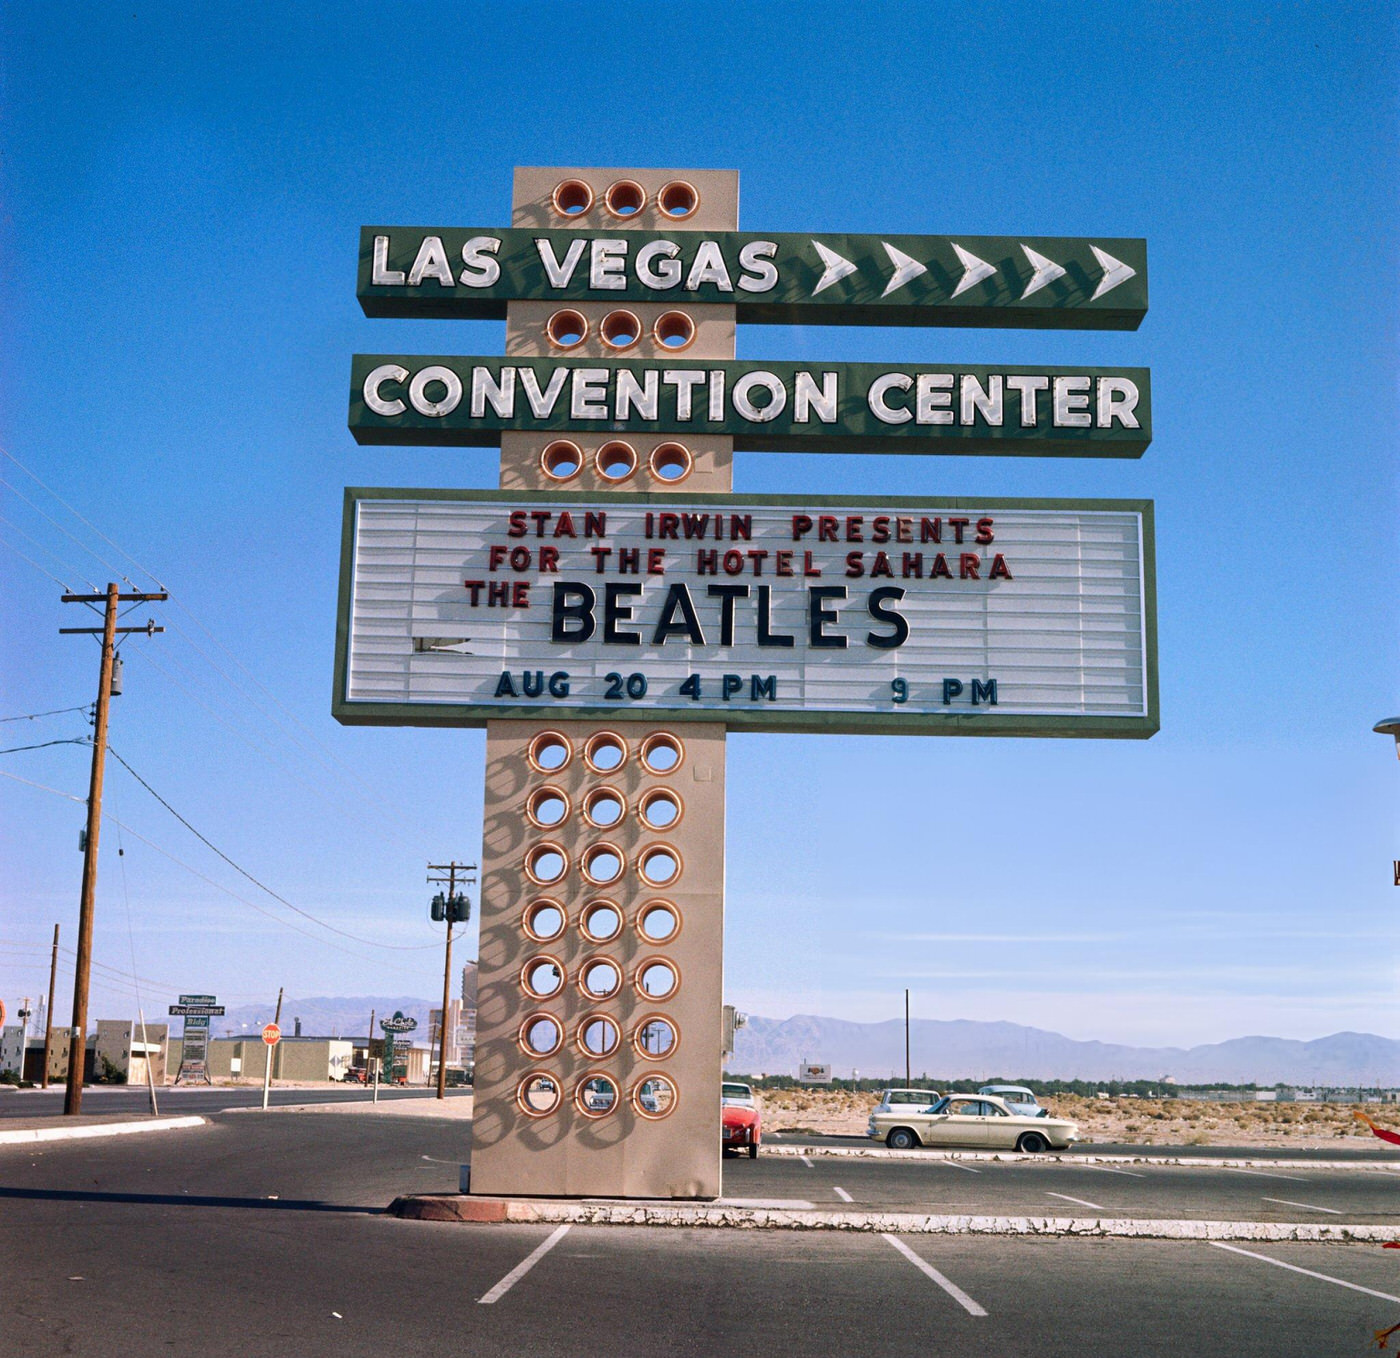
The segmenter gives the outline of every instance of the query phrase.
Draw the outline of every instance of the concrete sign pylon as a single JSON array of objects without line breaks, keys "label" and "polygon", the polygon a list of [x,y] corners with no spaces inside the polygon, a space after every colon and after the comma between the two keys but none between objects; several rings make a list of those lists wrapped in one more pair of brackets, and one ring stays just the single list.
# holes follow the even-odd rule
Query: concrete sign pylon
[{"label": "concrete sign pylon", "polygon": [[[714,1198],[722,1191],[718,1108],[721,1056],[725,737],[723,725],[618,721],[492,721],[487,724],[478,1016],[471,1189],[482,1194]],[[514,173],[513,227],[606,226],[609,231],[655,231],[675,222],[658,204],[684,210],[687,229],[737,230],[738,174],[732,171],[529,167]],[[501,435],[501,489],[728,493],[732,488],[733,438],[572,434],[560,438],[507,431]],[[736,348],[733,306],[514,301],[507,305],[506,353],[524,358],[557,355],[566,342],[571,355],[733,359]],[[672,793],[677,816],[662,831],[650,827],[639,810],[660,788]]]}]

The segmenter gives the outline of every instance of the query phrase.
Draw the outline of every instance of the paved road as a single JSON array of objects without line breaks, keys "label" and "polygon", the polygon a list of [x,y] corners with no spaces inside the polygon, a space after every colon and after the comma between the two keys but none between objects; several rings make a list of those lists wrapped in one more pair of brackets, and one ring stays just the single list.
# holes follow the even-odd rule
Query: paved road
[{"label": "paved road", "polygon": [[[0,1272],[5,1292],[2,1352],[87,1358],[145,1358],[157,1352],[233,1358],[383,1358],[383,1354],[588,1358],[592,1355],[766,1353],[900,1355],[1031,1353],[1048,1358],[1153,1358],[1186,1353],[1312,1357],[1371,1352],[1374,1329],[1400,1322],[1400,1261],[1394,1252],[1359,1246],[1215,1246],[1202,1242],[1043,1240],[632,1228],[466,1227],[400,1221],[381,1214],[395,1193],[451,1190],[468,1130],[460,1121],[308,1114],[272,1117],[233,1113],[187,1133],[0,1149]],[[988,1165],[980,1175],[953,1168],[765,1158],[725,1162],[730,1197],[794,1197],[839,1203],[838,1186],[855,1199],[918,1199],[923,1206],[1041,1203],[1041,1190],[1069,1181],[1098,1204],[1204,1194],[1219,1206],[1279,1187],[1281,1197],[1356,1193],[1347,1210],[1400,1207],[1400,1174],[1356,1172],[1347,1189],[1325,1174],[1305,1186],[1197,1171],[1155,1171],[1147,1182],[1077,1167]]]}]

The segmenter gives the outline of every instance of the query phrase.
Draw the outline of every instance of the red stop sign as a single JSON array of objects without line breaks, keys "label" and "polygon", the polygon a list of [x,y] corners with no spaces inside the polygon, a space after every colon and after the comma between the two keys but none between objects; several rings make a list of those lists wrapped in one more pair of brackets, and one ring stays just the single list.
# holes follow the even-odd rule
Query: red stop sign
[{"label": "red stop sign", "polygon": [[274,1023],[268,1023],[262,1030],[262,1040],[269,1046],[274,1046],[279,1043],[281,1035],[280,1027]]}]

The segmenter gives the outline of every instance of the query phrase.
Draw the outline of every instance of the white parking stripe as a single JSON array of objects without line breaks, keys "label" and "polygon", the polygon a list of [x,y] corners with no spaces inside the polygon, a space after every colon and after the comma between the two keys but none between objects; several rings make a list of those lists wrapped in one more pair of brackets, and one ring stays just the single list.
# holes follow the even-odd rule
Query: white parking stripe
[{"label": "white parking stripe", "polygon": [[935,1162],[941,1164],[966,1171],[966,1172],[981,1173],[981,1170],[965,1164],[959,1161],[949,1159]]},{"label": "white parking stripe", "polygon": [[813,1163],[806,1155],[800,1155],[799,1157],[804,1165],[810,1169],[816,1168]]},{"label": "white parking stripe", "polygon": [[1088,1201],[1062,1194],[1053,1192],[1047,1192],[1047,1195],[1056,1198],[1098,1211],[1107,1211],[1108,1209]]},{"label": "white parking stripe", "polygon": [[1338,1215],[1344,1214],[1339,1210],[1297,1202],[1290,1200],[1283,1200],[1263,1196],[1262,1200],[1275,1203],[1297,1207],[1306,1210]]},{"label": "white parking stripe", "polygon": [[1262,1177],[1299,1182],[1309,1182],[1305,1179],[1294,1176],[1239,1168],[1231,1166],[1219,1166],[1223,1171],[1249,1175],[1257,1177]]},{"label": "white parking stripe", "polygon": [[852,1196],[842,1187],[837,1186],[833,1188],[834,1193],[843,1201],[849,1203],[853,1201]]},{"label": "white parking stripe", "polygon": [[903,1242],[893,1235],[885,1234],[881,1237],[885,1240],[962,1306],[972,1316],[987,1316],[986,1310],[937,1270],[918,1255]]},{"label": "white parking stripe", "polygon": [[479,1300],[479,1304],[493,1304],[534,1267],[544,1256],[570,1230],[570,1224],[567,1223],[559,1226],[521,1262],[484,1295]]},{"label": "white parking stripe", "polygon": [[1387,1301],[1400,1303],[1400,1297],[1374,1290],[1337,1278],[1307,1269],[1235,1246],[1216,1241],[1207,1241],[1210,1246],[1255,1259],[1285,1269]]},{"label": "white parking stripe", "polygon": [[1083,1167],[1130,1177],[1142,1178],[1147,1177],[1143,1174],[1098,1164],[1084,1164]]}]

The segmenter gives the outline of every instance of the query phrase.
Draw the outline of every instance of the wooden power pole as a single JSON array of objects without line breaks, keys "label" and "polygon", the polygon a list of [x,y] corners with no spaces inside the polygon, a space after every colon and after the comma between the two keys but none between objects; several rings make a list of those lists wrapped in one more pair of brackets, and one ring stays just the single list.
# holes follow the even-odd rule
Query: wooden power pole
[{"label": "wooden power pole", "polygon": [[[462,874],[462,885],[470,884],[466,875],[475,871],[475,865],[458,864],[455,860],[447,864],[429,864],[429,883],[447,883],[448,887],[445,910],[446,932],[443,995],[440,1026],[437,1098],[445,1099],[446,1041],[449,1017],[452,942],[456,905],[458,874]],[[430,875],[447,872],[447,877]]]},{"label": "wooden power pole", "polygon": [[65,1115],[78,1115],[81,1110],[93,927],[93,917],[109,707],[117,636],[141,631],[149,635],[162,630],[149,621],[145,627],[117,627],[119,604],[127,602],[165,601],[166,592],[121,594],[117,583],[109,581],[105,594],[86,595],[66,593],[61,596],[63,603],[105,604],[104,625],[100,628],[60,628],[60,634],[101,634],[101,654],[85,837],[73,1003],[64,1111]]},{"label": "wooden power pole", "polygon": [[55,923],[51,957],[50,986],[45,1010],[46,1026],[44,1038],[43,1068],[41,1078],[41,1089],[47,1089],[49,1082],[49,1069],[51,1057],[53,1022],[53,1016],[56,994],[55,990],[60,930],[60,925]]}]

